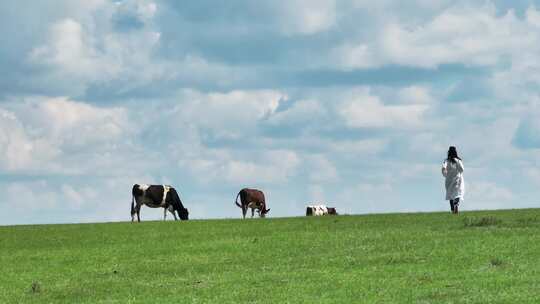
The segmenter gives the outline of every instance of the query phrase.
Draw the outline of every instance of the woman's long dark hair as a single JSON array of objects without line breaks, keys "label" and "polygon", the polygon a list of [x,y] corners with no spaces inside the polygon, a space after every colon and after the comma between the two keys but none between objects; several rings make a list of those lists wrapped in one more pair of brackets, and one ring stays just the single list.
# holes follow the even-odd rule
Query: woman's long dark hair
[{"label": "woman's long dark hair", "polygon": [[462,159],[458,156],[456,148],[454,146],[450,146],[448,152],[447,160],[453,163],[455,163],[455,158],[456,158],[460,160]]}]

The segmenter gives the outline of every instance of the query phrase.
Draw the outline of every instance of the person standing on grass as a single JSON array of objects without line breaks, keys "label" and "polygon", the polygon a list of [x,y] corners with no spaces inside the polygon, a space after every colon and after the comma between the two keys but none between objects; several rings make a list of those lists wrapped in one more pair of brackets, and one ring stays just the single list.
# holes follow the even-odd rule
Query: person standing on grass
[{"label": "person standing on grass", "polygon": [[447,156],[442,165],[442,174],[445,178],[446,200],[449,200],[452,213],[457,214],[458,212],[458,207],[460,202],[463,198],[465,187],[463,175],[464,168],[463,163],[460,157],[458,156],[456,148],[450,145]]}]

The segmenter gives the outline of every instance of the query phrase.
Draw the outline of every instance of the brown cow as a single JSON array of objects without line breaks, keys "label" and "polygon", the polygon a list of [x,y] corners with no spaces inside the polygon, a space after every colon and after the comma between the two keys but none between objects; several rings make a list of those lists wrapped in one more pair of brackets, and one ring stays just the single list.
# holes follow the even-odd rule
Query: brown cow
[{"label": "brown cow", "polygon": [[[238,207],[242,208],[243,216],[244,220],[246,215],[248,208],[251,208],[252,216],[253,218],[255,209],[256,209],[260,217],[264,218],[266,214],[271,210],[266,208],[264,193],[261,191],[256,189],[252,189],[244,188],[238,194],[236,198],[235,202]],[[240,197],[241,204],[238,203],[238,197]]]}]

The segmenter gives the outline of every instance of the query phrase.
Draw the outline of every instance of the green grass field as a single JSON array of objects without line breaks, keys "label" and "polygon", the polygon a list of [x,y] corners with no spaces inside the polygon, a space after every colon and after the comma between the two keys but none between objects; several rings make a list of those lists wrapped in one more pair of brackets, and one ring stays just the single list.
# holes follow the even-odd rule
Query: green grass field
[{"label": "green grass field", "polygon": [[468,212],[455,216],[447,213],[404,214],[239,220],[200,220],[185,222],[160,222],[18,226],[0,228],[0,303],[327,303],[540,303],[540,209]]}]

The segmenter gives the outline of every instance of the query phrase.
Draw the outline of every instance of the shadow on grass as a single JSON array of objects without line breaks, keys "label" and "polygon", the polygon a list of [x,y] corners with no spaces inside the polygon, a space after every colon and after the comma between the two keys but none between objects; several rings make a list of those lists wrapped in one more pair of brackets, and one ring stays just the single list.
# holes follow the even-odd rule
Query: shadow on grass
[{"label": "shadow on grass", "polygon": [[41,286],[39,282],[35,281],[34,281],[31,286],[30,292],[34,294],[40,293],[41,291]]},{"label": "shadow on grass", "polygon": [[502,219],[492,216],[484,216],[482,217],[467,217],[463,219],[463,225],[465,228],[478,227],[496,227],[517,228],[534,228],[540,225],[540,216],[532,216],[519,218],[515,219],[505,220],[504,224]]},{"label": "shadow on grass", "polygon": [[540,221],[538,217],[536,216],[532,217],[519,218],[513,226],[522,228],[527,227],[535,226],[539,224],[540,224]]},{"label": "shadow on grass", "polygon": [[490,265],[494,267],[504,266],[503,265],[504,263],[502,259],[495,257],[490,259]]},{"label": "shadow on grass", "polygon": [[502,222],[501,220],[496,218],[492,216],[488,216],[486,217],[482,217],[478,218],[472,217],[468,217],[464,219],[464,227],[480,227],[497,226],[501,224]]}]

